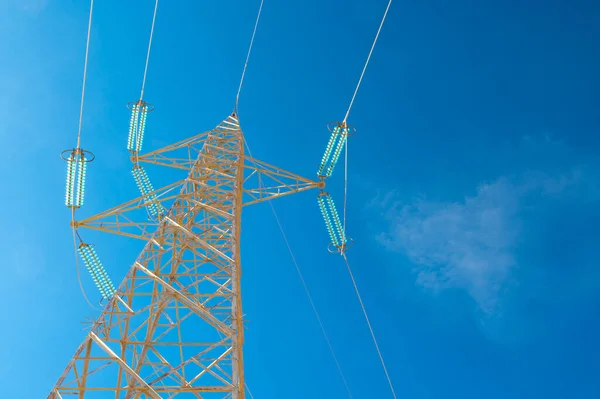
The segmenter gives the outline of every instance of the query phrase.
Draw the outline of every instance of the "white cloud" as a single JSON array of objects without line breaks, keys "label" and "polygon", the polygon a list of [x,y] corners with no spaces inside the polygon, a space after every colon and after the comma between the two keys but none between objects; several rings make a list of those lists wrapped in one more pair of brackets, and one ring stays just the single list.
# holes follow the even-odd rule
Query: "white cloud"
[{"label": "white cloud", "polygon": [[539,198],[564,195],[579,184],[580,173],[575,170],[569,174],[553,177],[541,172],[528,172],[518,179],[503,177],[491,183],[478,186],[474,194],[456,202],[438,202],[419,199],[407,205],[398,203],[396,194],[392,192],[375,202],[386,210],[384,216],[388,224],[386,231],[378,236],[378,240],[390,250],[404,253],[415,266],[416,281],[423,286],[434,291],[450,288],[465,289],[486,314],[497,310],[499,297],[517,264],[515,252],[519,245],[522,233],[522,214]]}]

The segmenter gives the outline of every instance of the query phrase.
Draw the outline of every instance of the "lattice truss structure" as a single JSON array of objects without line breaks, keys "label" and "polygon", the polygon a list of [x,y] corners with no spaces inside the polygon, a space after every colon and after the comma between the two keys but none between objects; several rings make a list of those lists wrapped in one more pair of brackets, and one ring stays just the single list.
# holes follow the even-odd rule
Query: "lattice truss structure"
[{"label": "lattice truss structure", "polygon": [[[144,155],[136,155],[139,164],[148,163],[186,170],[188,174],[185,179],[156,190],[89,218],[74,222],[77,229],[92,229],[140,239],[146,242],[145,247],[108,303],[85,337],[47,398],[54,399],[77,397],[81,399],[112,398],[120,399],[147,398],[245,398],[242,345],[244,336],[240,281],[240,231],[242,207],[313,188],[323,189],[325,183],[312,181],[244,155],[244,139],[235,112],[214,129],[191,138]],[[134,221],[133,215],[143,210],[150,216],[150,204],[166,211],[142,221]]]}]

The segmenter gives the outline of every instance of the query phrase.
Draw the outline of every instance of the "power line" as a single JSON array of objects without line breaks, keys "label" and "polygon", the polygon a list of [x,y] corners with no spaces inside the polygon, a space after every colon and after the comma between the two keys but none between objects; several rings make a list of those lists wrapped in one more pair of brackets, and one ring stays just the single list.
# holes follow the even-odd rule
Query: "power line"
[{"label": "power line", "polygon": [[83,78],[81,99],[78,130],[77,139],[77,149],[81,148],[80,147],[80,141],[82,126],[83,108],[84,106],[85,90],[87,75],[87,70],[89,51],[89,47],[91,32],[93,13],[94,0],[91,0],[90,7],[88,27],[86,43],[86,49],[84,65],[84,71]]},{"label": "power line", "polygon": [[[362,82],[364,76],[372,55],[388,13],[388,12],[393,0],[389,0],[375,37],[371,47],[357,84],[346,113],[341,125],[347,129],[347,120]],[[348,140],[345,141],[345,179],[343,213],[343,232],[345,237],[347,237],[346,224],[347,226],[347,202],[348,180]],[[342,247],[341,251],[342,253],[346,250]]]},{"label": "power line", "polygon": [[390,7],[393,0],[389,0],[388,4],[376,35],[367,58],[366,62],[364,66],[357,85],[356,87],[345,116],[343,122],[347,121],[349,115],[357,94],[361,84],[372,54],[378,39],[380,33],[388,13]]},{"label": "power line", "polygon": [[338,360],[336,356],[321,319],[314,303],[311,295],[297,262],[293,252],[275,210],[273,204],[269,201],[272,210],[283,237],[293,261],[295,267],[305,291],[315,315],[317,319],[327,344],[334,360],[337,368],[350,398],[353,398],[348,384],[346,378],[345,378]]},{"label": "power line", "polygon": [[148,47],[143,78],[140,97],[140,101],[142,101],[144,93],[145,86],[150,55],[152,43],[154,29],[155,27],[156,16],[157,14],[158,0],[156,0],[154,10],[151,29]]},{"label": "power line", "polygon": [[236,97],[235,106],[235,110],[237,111],[239,99],[246,71],[251,53],[257,29],[262,11],[264,0],[261,1],[258,13],[250,43],[248,51],[243,70],[240,81]]},{"label": "power line", "polygon": [[344,259],[349,273],[357,296],[372,337],[374,343],[381,363],[394,399],[398,398],[397,397],[395,391],[382,355],[372,327],[369,319],[367,313],[365,306],[363,302],[360,294],[353,274],[349,263],[345,253],[341,252]]},{"label": "power line", "polygon": [[[397,397],[390,377],[371,324],[364,304],[351,268],[343,247],[340,252],[343,257],[345,262],[364,316],[386,377],[393,397],[396,399]],[[346,126],[346,123],[362,81],[381,31],[387,16],[392,0],[389,0],[382,19],[370,50],[356,87],[344,118],[342,124]],[[344,207],[343,211],[344,225],[343,223],[344,235],[346,236],[347,193],[348,191],[348,140],[346,140],[345,147],[345,170],[344,193]]]},{"label": "power line", "polygon": [[249,395],[251,399],[254,399],[254,397],[251,391],[250,390],[249,386],[246,384],[245,383],[246,391],[247,389]]}]

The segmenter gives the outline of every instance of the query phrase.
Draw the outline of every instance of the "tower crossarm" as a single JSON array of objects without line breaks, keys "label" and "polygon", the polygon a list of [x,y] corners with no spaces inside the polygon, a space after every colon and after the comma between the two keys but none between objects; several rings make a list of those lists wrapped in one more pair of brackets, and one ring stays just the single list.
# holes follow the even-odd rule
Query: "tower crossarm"
[{"label": "tower crossarm", "polygon": [[[245,179],[243,205],[249,205],[315,188],[323,189],[326,184],[322,181],[314,181],[296,174],[245,155],[244,160],[244,173]],[[184,170],[188,170],[197,162],[195,155],[201,154],[201,145],[205,135],[199,135],[194,138],[177,143],[138,157],[138,162],[152,164]],[[208,155],[203,155],[206,161],[216,161],[216,159],[210,159]],[[210,168],[210,162],[206,165]]]},{"label": "tower crossarm", "polygon": [[[95,230],[143,240],[151,240],[159,223],[156,219],[148,217],[143,210],[148,204],[146,199],[150,196],[164,209],[169,209],[177,198],[186,199],[196,211],[202,211],[209,215],[222,218],[232,218],[231,214],[222,209],[209,199],[200,202],[194,195],[195,189],[210,188],[225,195],[227,190],[212,186],[212,181],[202,177],[189,176],[187,178],[153,191],[149,195],[137,197],[120,205],[82,220],[74,222],[75,227]],[[244,175],[242,197],[242,205],[246,206],[316,188],[323,189],[326,184],[322,181],[314,181],[248,156],[242,155]],[[213,175],[222,178],[232,178],[230,170],[219,168],[220,156],[228,151],[215,152],[215,143],[204,143],[197,159],[191,164],[194,169],[203,171],[206,175]],[[213,230],[213,239],[217,239],[221,235],[217,230]],[[204,134],[198,136],[205,140],[208,136]],[[176,161],[172,159],[166,165]],[[190,141],[197,145],[198,141]]]},{"label": "tower crossarm", "polygon": [[[149,217],[147,210],[148,203],[146,202],[147,196],[140,196],[124,203],[97,214],[81,220],[72,222],[74,228],[84,228],[111,233],[128,237],[148,240],[152,238],[160,221]],[[186,194],[181,192],[189,182],[189,178],[171,184],[151,192],[156,202],[167,208],[171,206],[175,200]]]},{"label": "tower crossarm", "polygon": [[316,188],[324,189],[325,183],[321,181],[316,182],[293,173],[250,157],[246,156],[244,158],[245,173],[244,190],[244,205],[249,205]]},{"label": "tower crossarm", "polygon": [[[204,132],[189,138],[166,146],[143,155],[137,157],[137,162],[153,164],[189,171],[197,160],[205,142],[210,132]],[[215,130],[219,129],[218,126]]]}]

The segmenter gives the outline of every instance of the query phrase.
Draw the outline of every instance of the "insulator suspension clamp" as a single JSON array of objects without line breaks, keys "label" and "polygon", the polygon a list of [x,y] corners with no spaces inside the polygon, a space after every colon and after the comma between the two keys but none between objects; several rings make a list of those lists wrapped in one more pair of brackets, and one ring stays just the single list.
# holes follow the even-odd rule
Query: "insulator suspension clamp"
[{"label": "insulator suspension clamp", "polygon": [[[95,160],[95,156],[92,152],[85,150],[77,148],[68,149],[61,152],[60,157],[65,161],[80,161],[82,160],[87,163],[91,162]],[[79,154],[79,158],[75,157]]]},{"label": "insulator suspension clamp", "polygon": [[143,112],[147,112],[145,113],[151,112],[156,108],[151,104],[142,100],[141,100],[129,102],[126,107],[130,110],[133,110],[137,105],[137,110]]},{"label": "insulator suspension clamp", "polygon": [[348,241],[344,244],[340,246],[336,246],[332,243],[331,242],[329,243],[327,248],[328,252],[333,253],[341,253],[345,252],[349,249],[354,245],[354,240],[349,237],[345,237]]},{"label": "insulator suspension clamp", "polygon": [[332,133],[350,137],[354,136],[356,133],[356,128],[350,125],[349,125],[345,122],[330,122],[327,127],[328,127],[328,130]]}]

